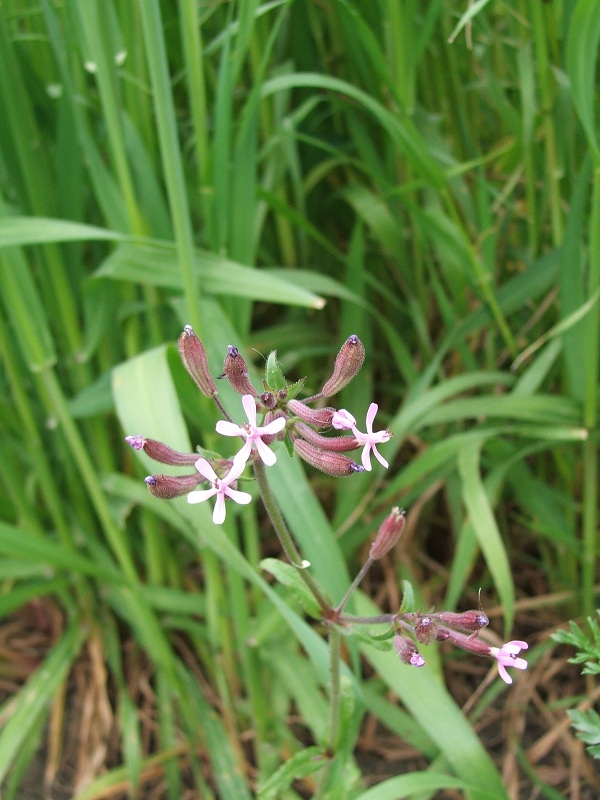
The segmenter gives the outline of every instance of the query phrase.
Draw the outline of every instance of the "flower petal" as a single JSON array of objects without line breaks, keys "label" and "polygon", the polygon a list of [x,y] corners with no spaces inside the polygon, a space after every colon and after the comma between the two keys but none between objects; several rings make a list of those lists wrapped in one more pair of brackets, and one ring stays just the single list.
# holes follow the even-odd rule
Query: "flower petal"
[{"label": "flower petal", "polygon": [[371,403],[367,412],[366,419],[366,426],[368,434],[373,432],[372,428],[374,420],[378,410],[378,404],[374,403]]},{"label": "flower petal", "polygon": [[228,473],[221,481],[221,486],[227,486],[227,487],[237,479],[245,469],[246,459],[242,460],[241,456],[238,461],[238,456],[247,448],[249,443],[251,449],[251,442],[249,441],[236,456],[233,460],[233,464]]},{"label": "flower petal", "polygon": [[215,428],[218,433],[222,435],[229,436],[234,436],[247,435],[245,428],[234,423],[224,420],[219,420],[216,424]]},{"label": "flower petal", "polygon": [[367,443],[364,448],[362,452],[361,459],[364,469],[371,472],[370,452],[373,446],[369,443]]},{"label": "flower petal", "polygon": [[235,463],[241,463],[245,466],[250,454],[252,447],[252,441],[249,437],[246,442],[240,451],[234,456],[233,461]]},{"label": "flower petal", "polygon": [[508,673],[503,663],[498,662],[498,671],[500,676],[504,682],[510,685],[513,681],[512,677]]},{"label": "flower petal", "polygon": [[259,438],[257,438],[254,443],[260,456],[262,460],[267,466],[271,466],[275,464],[277,460],[275,453]]},{"label": "flower petal", "polygon": [[258,429],[261,435],[272,435],[278,433],[284,429],[286,422],[285,418],[279,417],[266,425],[259,428]]},{"label": "flower petal", "polygon": [[209,462],[205,458],[201,458],[195,462],[195,466],[198,471],[202,475],[208,480],[212,482],[218,480],[218,476],[217,476]]},{"label": "flower petal", "polygon": [[256,427],[256,419],[257,413],[255,400],[250,394],[242,396],[242,403],[249,422],[251,426]]},{"label": "flower petal", "polygon": [[213,488],[205,490],[198,490],[190,492],[187,496],[187,502],[191,504],[196,504],[204,501],[217,494],[218,489]]},{"label": "flower petal", "polygon": [[386,459],[382,457],[375,446],[373,446],[373,453],[381,465],[385,467],[386,469],[389,468],[389,464]]},{"label": "flower petal", "polygon": [[348,430],[357,423],[352,414],[345,409],[340,409],[334,413],[331,422],[333,427],[338,430]]},{"label": "flower petal", "polygon": [[225,501],[224,494],[220,492],[217,495],[214,509],[213,514],[213,522],[216,524],[221,524],[224,522],[226,514]]},{"label": "flower petal", "polygon": [[249,493],[232,489],[227,486],[224,490],[224,494],[231,498],[235,502],[239,504],[245,505],[251,502],[252,497]]}]

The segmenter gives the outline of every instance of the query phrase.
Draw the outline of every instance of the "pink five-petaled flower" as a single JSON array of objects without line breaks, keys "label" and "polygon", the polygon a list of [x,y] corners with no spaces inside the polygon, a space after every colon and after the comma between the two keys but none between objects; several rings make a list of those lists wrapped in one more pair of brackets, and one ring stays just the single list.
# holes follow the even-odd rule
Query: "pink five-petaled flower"
[{"label": "pink five-petaled flower", "polygon": [[373,432],[373,422],[379,406],[375,403],[371,403],[366,416],[366,424],[367,432],[363,433],[358,430],[354,424],[352,427],[352,432],[358,443],[364,446],[361,458],[364,469],[370,472],[371,468],[370,453],[372,451],[376,458],[386,469],[390,466],[377,450],[377,444],[386,442],[390,439],[392,434],[387,430]]},{"label": "pink five-petaled flower", "polygon": [[239,477],[245,467],[245,462],[239,461],[234,461],[231,468],[226,476],[222,478],[218,477],[209,463],[206,459],[201,458],[195,463],[196,469],[213,484],[210,489],[193,491],[187,495],[187,501],[192,504],[199,503],[215,495],[216,499],[213,515],[213,523],[218,524],[223,524],[226,515],[225,502],[225,495],[240,504],[248,504],[251,500],[251,494],[233,489],[229,486]]},{"label": "pink five-petaled flower", "polygon": [[528,665],[525,659],[517,657],[521,650],[529,649],[526,642],[518,640],[514,640],[504,644],[500,648],[490,647],[490,654],[498,660],[498,669],[500,677],[508,684],[512,684],[513,680],[506,670],[506,666],[524,670]]},{"label": "pink five-petaled flower", "polygon": [[241,461],[244,465],[247,460],[254,444],[263,462],[269,466],[275,464],[276,456],[263,441],[261,437],[278,433],[285,427],[285,419],[281,417],[276,419],[264,426],[260,427],[256,425],[256,419],[257,413],[255,399],[250,395],[244,395],[241,400],[249,422],[241,426],[228,421],[221,420],[216,423],[216,432],[226,436],[242,436],[246,438],[245,446],[235,455],[235,461]]}]

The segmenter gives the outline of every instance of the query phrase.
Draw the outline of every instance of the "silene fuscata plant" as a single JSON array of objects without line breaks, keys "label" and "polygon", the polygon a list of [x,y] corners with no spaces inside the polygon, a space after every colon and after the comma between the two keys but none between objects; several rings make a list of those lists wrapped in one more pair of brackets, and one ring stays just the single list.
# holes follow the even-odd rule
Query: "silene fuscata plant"
[{"label": "silene fuscata plant", "polygon": [[[337,355],[332,373],[319,392],[299,400],[306,378],[289,384],[280,370],[275,351],[268,357],[262,394],[252,385],[246,361],[235,346],[228,346],[222,375],[240,396],[246,421],[237,423],[220,402],[216,384],[209,367],[205,348],[191,326],[186,326],[177,343],[184,367],[204,395],[214,400],[224,418],[216,423],[216,431],[225,437],[238,437],[242,446],[233,458],[178,452],[162,442],[138,435],[125,437],[128,443],[159,463],[195,468],[190,474],[175,476],[157,474],[145,478],[150,493],[157,498],[170,499],[185,495],[189,504],[201,503],[214,498],[213,523],[220,525],[225,519],[228,502],[249,504],[252,495],[238,488],[238,481],[247,469],[251,469],[264,505],[291,569],[301,578],[312,599],[307,607],[334,631],[348,632],[358,625],[387,624],[388,632],[384,635],[404,664],[421,668],[426,664],[419,647],[435,641],[444,641],[476,655],[496,659],[500,677],[509,685],[513,681],[506,668],[526,669],[528,663],[518,654],[529,647],[525,641],[513,640],[495,648],[478,636],[490,621],[481,609],[459,613],[446,611],[424,613],[406,608],[407,598],[398,613],[361,617],[344,613],[345,606],[373,563],[384,556],[397,542],[404,528],[406,519],[404,510],[394,507],[379,528],[365,562],[339,604],[334,606],[311,575],[308,563],[302,559],[269,486],[267,470],[276,466],[277,456],[270,446],[276,441],[284,441],[289,450],[315,468],[331,476],[341,478],[372,470],[372,455],[385,469],[390,465],[379,450],[393,435],[389,430],[373,430],[378,404],[370,403],[363,432],[349,410],[322,405],[354,379],[363,364],[365,353],[363,344],[356,335],[349,336]],[[362,448],[359,463],[347,455]]]}]

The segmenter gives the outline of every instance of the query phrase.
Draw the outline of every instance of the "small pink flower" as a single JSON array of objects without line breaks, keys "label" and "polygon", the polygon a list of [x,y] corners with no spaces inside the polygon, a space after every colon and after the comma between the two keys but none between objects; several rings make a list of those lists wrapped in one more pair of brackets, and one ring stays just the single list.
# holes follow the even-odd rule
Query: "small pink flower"
[{"label": "small pink flower", "polygon": [[506,667],[512,667],[523,670],[527,668],[528,665],[525,659],[517,657],[521,650],[529,649],[526,642],[518,640],[514,640],[504,644],[500,648],[494,647],[490,647],[490,655],[494,656],[498,661],[498,668],[500,677],[508,684],[512,684],[513,680],[511,676],[507,673]]},{"label": "small pink flower", "polygon": [[235,460],[228,474],[223,479],[218,477],[209,463],[206,459],[201,458],[195,463],[196,469],[208,480],[213,484],[210,489],[193,491],[187,495],[188,503],[197,504],[216,495],[216,500],[213,515],[213,523],[218,524],[223,524],[226,515],[225,502],[226,496],[240,504],[249,504],[252,496],[248,493],[232,489],[230,485],[235,482],[245,468],[245,462]]},{"label": "small pink flower", "polygon": [[390,467],[388,463],[380,454],[377,449],[377,444],[386,442],[390,439],[392,434],[387,430],[382,430],[377,432],[373,432],[373,422],[379,406],[375,403],[371,403],[368,410],[366,418],[366,423],[367,433],[361,433],[353,424],[352,431],[354,436],[360,445],[365,445],[361,457],[364,469],[370,472],[371,468],[370,453],[372,451],[376,458],[385,468]]},{"label": "small pink flower", "polygon": [[249,422],[241,426],[228,421],[221,420],[216,423],[216,432],[226,436],[243,436],[246,440],[244,447],[235,455],[235,460],[245,464],[249,457],[254,443],[262,461],[269,466],[276,464],[276,456],[262,440],[261,436],[278,434],[285,426],[285,419],[281,417],[276,419],[264,426],[260,427],[256,425],[257,410],[254,398],[250,395],[244,395],[241,400]]},{"label": "small pink flower", "polygon": [[338,430],[350,430],[356,425],[356,421],[352,414],[345,409],[341,409],[334,413],[331,422],[333,427]]}]

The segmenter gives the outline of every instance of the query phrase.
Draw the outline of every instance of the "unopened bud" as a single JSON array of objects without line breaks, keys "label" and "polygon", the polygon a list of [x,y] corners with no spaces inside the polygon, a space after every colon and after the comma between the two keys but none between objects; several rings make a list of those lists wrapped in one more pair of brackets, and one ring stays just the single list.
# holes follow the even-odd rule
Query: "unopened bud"
[{"label": "unopened bud", "polygon": [[472,632],[478,631],[486,627],[489,623],[489,619],[483,611],[479,610],[470,610],[462,613],[450,612],[441,612],[431,615],[447,624],[465,631]]},{"label": "unopened bud", "polygon": [[199,482],[203,480],[201,475],[197,474],[182,476],[154,475],[146,477],[145,481],[151,494],[157,498],[170,500],[189,493],[195,489]]},{"label": "unopened bud", "polygon": [[264,408],[271,409],[275,407],[277,403],[277,399],[273,393],[266,391],[260,395],[260,402]]},{"label": "unopened bud", "polygon": [[218,394],[216,386],[209,370],[206,352],[203,344],[190,325],[186,325],[178,340],[178,344],[181,360],[186,370],[203,394],[208,397],[213,397]]},{"label": "unopened bud", "polygon": [[417,615],[417,616],[414,622],[414,632],[418,641],[423,644],[429,644],[435,640],[438,628],[438,627],[434,619],[429,615]]},{"label": "unopened bud", "polygon": [[295,450],[300,456],[305,461],[326,474],[337,477],[349,476],[355,472],[363,472],[365,468],[341,454],[323,450],[312,445],[302,439],[295,439],[293,445]]},{"label": "unopened bud", "polygon": [[293,414],[309,424],[319,428],[323,428],[330,427],[333,416],[336,411],[333,407],[329,407],[318,409],[313,409],[304,403],[297,400],[293,399],[288,401],[287,407]]},{"label": "unopened bud", "polygon": [[463,649],[480,656],[486,656],[490,654],[491,646],[476,637],[472,635],[469,636],[463,633],[444,627],[440,627],[436,633],[436,640],[441,641],[449,641],[453,644]]},{"label": "unopened bud", "polygon": [[345,436],[327,437],[317,433],[314,429],[302,422],[295,424],[295,430],[299,436],[320,449],[328,450],[334,452],[344,452],[357,449],[359,444],[354,436]]},{"label": "unopened bud", "polygon": [[425,665],[425,661],[423,657],[419,652],[414,642],[396,633],[393,640],[394,648],[397,654],[403,663],[416,667],[421,667]]},{"label": "unopened bud", "polygon": [[124,438],[135,450],[143,450],[149,457],[158,462],[171,465],[180,466],[193,465],[197,461],[199,457],[197,453],[185,453],[177,451],[157,440],[147,438],[137,435],[135,436],[128,436]]},{"label": "unopened bud", "polygon": [[364,345],[356,335],[351,335],[346,341],[340,350],[336,358],[332,375],[322,388],[321,395],[325,397],[329,397],[334,395],[347,385],[358,373],[363,363],[365,355]]},{"label": "unopened bud", "polygon": [[374,560],[381,559],[395,544],[398,540],[405,526],[406,519],[405,510],[394,507],[389,515],[382,523],[379,529],[376,537],[371,546],[369,554],[370,558]]},{"label": "unopened bud", "polygon": [[228,354],[224,362],[224,374],[235,391],[242,395],[250,395],[254,397],[258,397],[258,392],[252,385],[249,379],[249,373],[246,361],[235,346],[228,345]]}]

